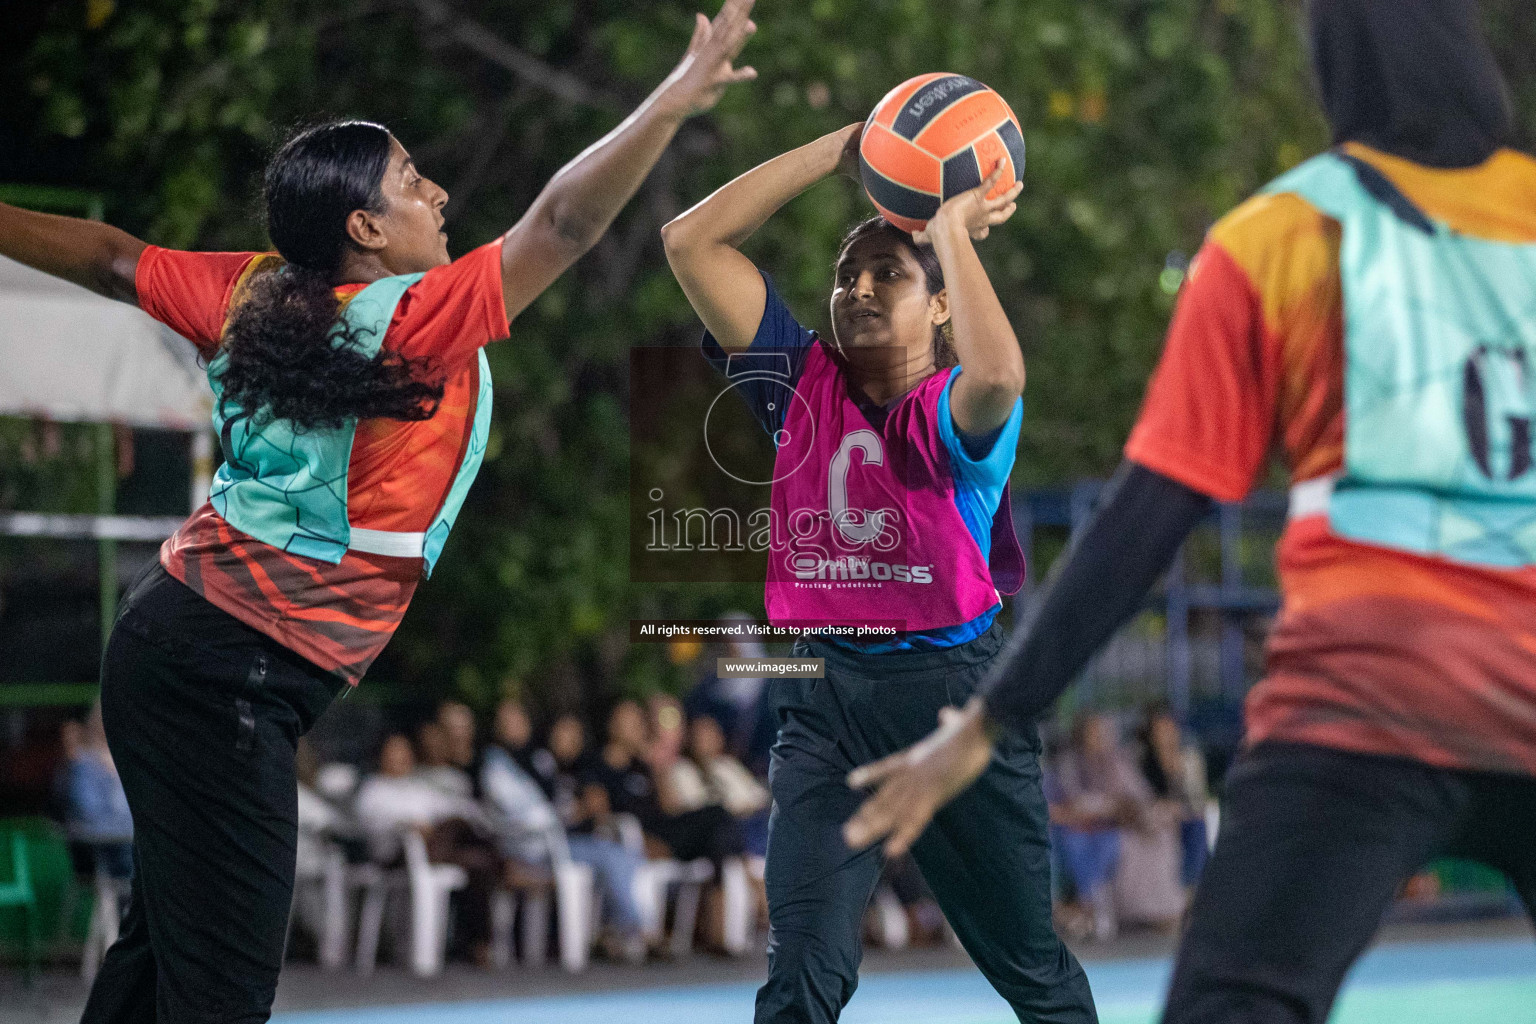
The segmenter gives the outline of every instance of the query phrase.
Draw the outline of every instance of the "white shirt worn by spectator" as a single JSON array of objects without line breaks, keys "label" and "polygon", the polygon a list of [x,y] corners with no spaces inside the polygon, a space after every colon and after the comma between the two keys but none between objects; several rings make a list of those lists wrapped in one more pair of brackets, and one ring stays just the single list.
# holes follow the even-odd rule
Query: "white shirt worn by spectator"
[{"label": "white shirt worn by spectator", "polygon": [[681,756],[668,769],[673,797],[680,813],[698,810],[717,802],[712,796],[701,771],[691,759]]},{"label": "white shirt worn by spectator", "polygon": [[734,817],[747,817],[767,807],[771,798],[768,791],[739,760],[726,754],[711,760],[702,767],[705,781],[721,803]]},{"label": "white shirt worn by spectator", "polygon": [[412,775],[447,794],[469,799],[473,791],[472,781],[468,773],[461,769],[450,765],[420,766],[413,769]]},{"label": "white shirt worn by spectator", "polygon": [[504,853],[527,863],[537,863],[549,857],[551,833],[561,829],[560,818],[538,783],[501,749],[492,747],[486,749],[480,776],[482,791],[489,805],[495,809]]},{"label": "white shirt worn by spectator", "polygon": [[358,790],[354,810],[359,823],[369,837],[370,856],[383,863],[392,860],[399,852],[400,834],[404,829],[429,827],[456,817],[480,825],[488,825],[484,812],[471,798],[448,793],[415,774],[402,777],[374,775],[366,779]]},{"label": "white shirt worn by spectator", "polygon": [[721,805],[734,816],[745,817],[767,807],[770,800],[768,792],[739,761],[727,754],[711,760],[702,766],[690,758],[681,758],[670,769],[673,792],[682,811],[690,811],[713,805]]},{"label": "white shirt worn by spectator", "polygon": [[296,872],[301,879],[319,875],[324,869],[328,846],[328,835],[345,826],[346,818],[334,805],[301,781],[297,787],[297,815]]}]

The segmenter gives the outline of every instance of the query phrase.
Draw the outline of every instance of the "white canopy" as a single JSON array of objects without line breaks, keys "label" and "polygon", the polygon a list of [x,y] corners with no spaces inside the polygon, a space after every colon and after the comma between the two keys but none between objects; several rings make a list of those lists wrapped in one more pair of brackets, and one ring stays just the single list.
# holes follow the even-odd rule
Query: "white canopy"
[{"label": "white canopy", "polygon": [[73,285],[0,256],[0,415],[41,416],[58,421],[108,421],[137,426],[198,430],[208,427],[212,397],[192,344],[128,304],[106,299]]}]

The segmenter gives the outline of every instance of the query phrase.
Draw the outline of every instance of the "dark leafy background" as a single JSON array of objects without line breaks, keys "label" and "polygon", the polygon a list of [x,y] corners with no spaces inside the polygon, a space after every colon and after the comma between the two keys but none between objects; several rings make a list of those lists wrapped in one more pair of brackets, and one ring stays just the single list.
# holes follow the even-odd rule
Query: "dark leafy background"
[{"label": "dark leafy background", "polygon": [[[1016,483],[1053,484],[1111,469],[1158,350],[1184,261],[1211,222],[1264,182],[1327,143],[1309,86],[1295,3],[1279,0],[760,0],[747,58],[761,73],[757,83],[733,90],[713,115],[690,124],[607,239],[514,324],[511,342],[490,351],[497,387],[493,449],[434,579],[426,584],[368,685],[425,698],[455,690],[480,705],[519,688],[545,708],[679,682],[664,648],[627,643],[627,620],[640,616],[708,616],[733,607],[761,611],[759,588],[746,584],[640,585],[628,581],[627,353],[632,345],[692,344],[699,329],[665,265],[657,229],[671,216],[758,161],[856,119],[902,78],[929,70],[961,70],[999,89],[1026,127],[1028,183],[1017,218],[985,244],[985,257],[1025,347],[1030,375]],[[12,10],[0,49],[0,180],[80,186],[106,195],[108,220],[160,245],[212,249],[264,247],[256,200],[263,157],[292,124],[325,113],[383,120],[452,196],[448,219],[456,253],[505,231],[555,169],[613,124],[665,74],[686,43],[693,6],[675,1],[586,0],[73,0]],[[835,239],[870,208],[850,182],[820,183],[770,223],[749,246],[807,323],[820,323]],[[1536,121],[1536,27],[1526,0],[1495,0],[1487,11],[1528,131]],[[13,421],[0,435],[0,466],[9,476],[25,434]]]}]

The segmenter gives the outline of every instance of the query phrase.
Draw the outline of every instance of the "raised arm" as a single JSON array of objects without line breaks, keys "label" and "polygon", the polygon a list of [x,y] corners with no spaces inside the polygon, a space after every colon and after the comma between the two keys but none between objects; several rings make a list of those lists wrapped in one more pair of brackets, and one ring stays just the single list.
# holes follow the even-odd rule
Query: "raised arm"
[{"label": "raised arm", "polygon": [[80,285],[109,298],[137,304],[135,276],[139,257],[147,244],[121,230],[98,222],[25,210],[0,203],[0,254],[36,269]]},{"label": "raised arm", "polygon": [[966,434],[984,435],[1005,424],[1025,385],[1025,365],[1017,338],[972,244],[972,238],[985,238],[993,226],[1003,223],[1015,212],[1015,200],[1022,188],[1022,181],[992,201],[985,196],[995,186],[1003,168],[1002,161],[980,185],[945,202],[923,230],[914,234],[914,241],[931,244],[943,270],[956,354],[962,370],[951,392],[951,412],[957,428]]},{"label": "raised arm", "polygon": [[662,233],[669,263],[686,296],[706,327],[727,353],[748,348],[763,316],[767,292],[759,272],[738,247],[778,209],[813,184],[839,168],[863,125],[853,124],[779,156],[738,177],[665,226]]},{"label": "raised arm", "polygon": [[694,34],[685,56],[665,81],[620,125],[559,170],[504,239],[502,247],[503,290],[509,319],[516,316],[596,243],[637,190],[686,118],[714,107],[728,84],[756,78],[752,67],[732,68],[732,63],[756,27],[748,16],[755,0],[726,0],[714,21],[697,14]]}]

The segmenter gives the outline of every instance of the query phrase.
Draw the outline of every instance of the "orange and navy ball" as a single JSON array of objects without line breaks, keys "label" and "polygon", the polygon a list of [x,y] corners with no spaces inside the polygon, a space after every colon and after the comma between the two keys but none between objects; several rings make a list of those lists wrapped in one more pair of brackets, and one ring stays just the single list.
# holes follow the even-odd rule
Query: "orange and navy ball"
[{"label": "orange and navy ball", "polygon": [[1003,193],[1022,177],[1025,161],[1025,144],[1018,121],[1001,95],[968,76],[949,73],[931,73],[910,79],[889,92],[874,109],[865,125],[860,144],[861,181],[873,203],[889,222],[909,232],[922,229],[944,200],[978,186],[1001,157],[1007,165],[989,197]]}]

